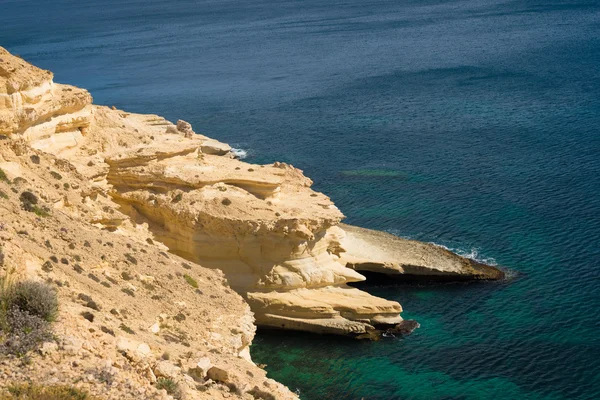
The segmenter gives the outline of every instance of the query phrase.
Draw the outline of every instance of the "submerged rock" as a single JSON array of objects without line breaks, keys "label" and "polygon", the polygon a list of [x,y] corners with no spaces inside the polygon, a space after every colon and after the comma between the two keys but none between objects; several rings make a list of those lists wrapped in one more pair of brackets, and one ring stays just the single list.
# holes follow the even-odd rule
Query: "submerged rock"
[{"label": "submerged rock", "polygon": [[388,334],[399,335],[407,335],[412,333],[416,329],[420,327],[420,324],[415,320],[404,320],[392,328],[389,328],[384,332]]}]

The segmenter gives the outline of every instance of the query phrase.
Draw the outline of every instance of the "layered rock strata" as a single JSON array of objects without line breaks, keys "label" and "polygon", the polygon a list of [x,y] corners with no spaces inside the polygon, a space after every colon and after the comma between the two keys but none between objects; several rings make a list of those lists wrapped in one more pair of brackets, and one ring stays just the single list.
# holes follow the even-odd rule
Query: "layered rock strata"
[{"label": "layered rock strata", "polygon": [[[0,278],[11,282],[22,279],[43,280],[56,288],[59,300],[59,315],[54,327],[55,340],[43,344],[38,352],[29,354],[32,362],[26,367],[19,358],[5,358],[0,339],[0,397],[4,397],[6,387],[15,383],[33,381],[41,385],[72,385],[105,399],[167,399],[172,397],[156,385],[158,379],[169,379],[176,384],[179,397],[189,399],[292,399],[297,397],[285,387],[266,377],[266,373],[252,362],[249,351],[256,329],[253,314],[244,299],[231,289],[222,271],[203,267],[171,253],[144,224],[139,224],[121,211],[111,196],[115,190],[107,181],[111,166],[104,161],[112,155],[146,147],[151,150],[139,151],[139,157],[158,159],[183,156],[198,149],[203,138],[186,139],[184,133],[162,135],[172,124],[157,116],[131,116],[121,111],[92,105],[90,95],[84,90],[53,83],[51,73],[37,69],[0,48]],[[160,148],[152,147],[154,134],[159,138]]]},{"label": "layered rock strata", "polygon": [[339,223],[343,215],[327,197],[310,189],[312,182],[294,167],[281,163],[259,166],[247,164],[229,157],[202,153],[200,148],[201,138],[182,141],[163,133],[154,143],[107,156],[105,160],[109,167],[107,179],[113,197],[121,206],[121,210],[139,223],[146,223],[156,239],[168,246],[172,252],[203,266],[222,270],[233,288],[246,298],[254,312],[258,325],[323,333],[360,334],[382,324],[390,325],[401,321],[399,304],[375,297],[345,285],[365,278],[339,262],[340,250],[339,237],[328,230]]},{"label": "layered rock strata", "polygon": [[[249,348],[257,325],[276,328],[368,337],[377,329],[401,323],[399,303],[372,296],[347,284],[365,279],[357,270],[401,276],[433,276],[485,279],[500,278],[500,272],[423,243],[405,241],[387,234],[339,224],[344,216],[326,195],[311,190],[312,181],[296,168],[286,164],[252,165],[235,159],[229,146],[195,132],[190,124],[181,120],[174,124],[159,116],[135,114],[92,104],[91,96],[84,89],[53,83],[51,72],[38,69],[0,47],[0,138],[0,198],[2,258],[12,264],[1,272],[16,271],[19,276],[56,282],[62,303],[60,333],[64,339],[56,348],[69,350],[54,359],[79,358],[84,350],[111,368],[123,368],[125,378],[137,384],[137,394],[160,395],[151,385],[162,375],[178,380],[192,398],[220,398],[232,395],[241,398],[294,398],[292,392],[271,380],[250,361]],[[39,198],[39,216],[23,209],[19,195],[26,190]],[[85,304],[82,294],[100,299],[96,318],[81,318]],[[178,365],[158,360],[161,351],[175,355]],[[129,398],[130,392],[117,389],[113,398]],[[65,379],[76,372],[65,369]]]}]

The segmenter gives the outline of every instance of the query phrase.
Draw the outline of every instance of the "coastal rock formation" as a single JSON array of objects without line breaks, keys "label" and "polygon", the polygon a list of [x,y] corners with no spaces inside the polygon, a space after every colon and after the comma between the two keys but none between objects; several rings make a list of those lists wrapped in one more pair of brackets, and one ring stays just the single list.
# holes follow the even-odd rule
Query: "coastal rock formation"
[{"label": "coastal rock formation", "polygon": [[38,69],[20,58],[13,56],[0,46],[0,135],[21,135],[32,147],[44,150],[55,151],[77,145],[89,124],[92,98],[86,90],[67,85],[57,85],[52,82],[53,74],[49,71]]},{"label": "coastal rock formation", "polygon": [[[253,314],[244,299],[231,289],[222,271],[204,267],[168,252],[168,248],[158,241],[146,224],[135,221],[120,210],[112,195],[117,192],[108,181],[114,166],[104,161],[133,150],[139,153],[133,164],[146,160],[177,159],[198,151],[202,138],[186,138],[184,134],[165,134],[166,128],[172,124],[157,116],[135,115],[92,105],[90,95],[84,90],[53,83],[51,73],[37,69],[0,48],[0,281],[11,282],[25,279],[48,282],[58,291],[59,315],[54,327],[54,339],[43,344],[38,352],[30,353],[31,362],[25,366],[20,358],[4,356],[2,347],[4,337],[0,329],[0,398],[8,385],[32,380],[43,386],[60,384],[73,385],[101,398],[128,399],[171,399],[156,383],[165,378],[183,399],[255,398],[292,399],[297,397],[285,387],[266,377],[266,373],[252,362],[249,351],[256,329]],[[224,371],[217,380],[208,377],[211,367]]]},{"label": "coastal rock formation", "polygon": [[401,321],[399,304],[375,297],[345,284],[365,279],[339,262],[339,244],[337,236],[329,233],[328,229],[338,224],[343,215],[327,197],[310,189],[312,182],[294,167],[281,163],[259,166],[247,164],[232,158],[203,153],[199,144],[203,139],[199,137],[182,142],[180,137],[173,138],[163,132],[150,144],[107,155],[104,161],[108,164],[107,183],[111,186],[110,194],[121,207],[121,211],[140,223],[147,224],[150,232],[174,253],[203,266],[222,270],[233,288],[246,298],[254,312],[258,325],[323,333],[361,334],[380,324],[390,325]]},{"label": "coastal rock formation", "polygon": [[[124,384],[105,387],[92,377],[84,385],[95,393],[120,398],[158,398],[165,395],[153,386],[159,377],[175,380],[189,399],[250,398],[286,399],[297,397],[252,363],[249,350],[257,326],[374,338],[384,331],[406,333],[419,325],[413,321],[402,323],[400,304],[370,295],[347,284],[366,279],[357,270],[404,277],[445,277],[455,279],[499,279],[501,271],[466,259],[432,245],[401,239],[388,234],[340,224],[343,215],[328,197],[311,189],[312,181],[298,169],[284,163],[253,165],[237,160],[228,145],[195,133],[191,125],[180,119],[176,125],[157,115],[141,115],[93,104],[90,94],[82,89],[52,82],[52,73],[36,68],[0,47],[0,156],[0,278],[45,280],[57,286],[61,307],[57,331],[58,343],[46,343],[37,357],[43,358],[23,374],[9,362],[0,383],[31,378],[68,381],[82,372],[76,368],[107,369]],[[49,374],[42,361],[50,358],[62,368]]]},{"label": "coastal rock formation", "polygon": [[[52,83],[51,74],[33,67],[3,51],[5,67],[4,79],[12,97],[23,101],[5,102],[2,112],[5,132],[32,147],[57,156],[90,183],[91,194],[82,201],[91,203],[99,194],[108,196],[105,200],[112,213],[100,207],[85,216],[89,222],[111,231],[125,234],[146,236],[165,245],[170,251],[204,267],[222,269],[231,286],[247,300],[253,311],[258,325],[323,333],[362,334],[380,325],[390,326],[401,321],[400,304],[375,297],[345,284],[365,278],[339,262],[339,241],[327,230],[339,223],[344,216],[326,196],[311,189],[312,181],[294,167],[281,163],[260,166],[244,163],[233,158],[229,146],[195,133],[189,123],[181,120],[175,125],[158,116],[133,114],[90,104],[92,100],[86,91]],[[17,118],[26,109],[32,109],[29,119]],[[25,93],[40,93],[38,99]],[[58,202],[63,208],[72,202]]]},{"label": "coastal rock formation", "polygon": [[504,278],[504,273],[499,269],[458,255],[436,245],[401,238],[387,233],[344,224],[338,225],[343,231],[340,235],[341,246],[347,251],[342,254],[342,261],[351,269],[365,273],[375,273],[399,280],[407,281],[416,280],[443,281],[496,280]]}]

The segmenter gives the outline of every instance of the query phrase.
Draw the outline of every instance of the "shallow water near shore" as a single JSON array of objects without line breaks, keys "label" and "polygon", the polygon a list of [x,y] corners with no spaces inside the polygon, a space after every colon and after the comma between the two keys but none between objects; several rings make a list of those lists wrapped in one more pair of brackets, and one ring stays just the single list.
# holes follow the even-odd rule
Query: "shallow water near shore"
[{"label": "shallow water near shore", "polygon": [[315,181],[315,188],[328,194],[348,217],[345,222],[445,246],[458,252],[519,272],[510,282],[470,284],[362,286],[372,294],[401,302],[406,319],[415,319],[422,325],[412,335],[373,343],[288,332],[260,331],[251,352],[256,363],[266,363],[270,376],[301,392],[302,399],[591,399],[600,397],[600,168],[600,4],[594,1],[337,1],[201,1],[113,0],[78,2],[56,1],[5,1],[0,3],[0,45],[55,74],[56,81],[88,88],[98,103],[192,122],[196,130],[245,151],[249,162],[287,161],[300,168]]}]

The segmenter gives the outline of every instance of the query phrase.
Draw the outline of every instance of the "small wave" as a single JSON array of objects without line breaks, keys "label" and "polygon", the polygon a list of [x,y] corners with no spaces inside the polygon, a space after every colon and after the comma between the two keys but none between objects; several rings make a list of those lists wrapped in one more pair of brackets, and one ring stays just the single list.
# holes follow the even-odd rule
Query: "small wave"
[{"label": "small wave", "polygon": [[248,155],[248,151],[243,149],[237,148],[231,148],[231,153],[233,153],[235,157],[240,158],[238,159],[243,159],[247,158]]},{"label": "small wave", "polygon": [[[469,251],[459,247],[455,248],[446,246],[438,243],[432,242],[427,242],[429,243],[447,250],[459,255],[460,256],[471,259],[478,262],[493,266],[497,266],[497,263],[495,259],[490,257],[486,257],[480,254],[480,248],[472,247]],[[423,235],[419,234],[413,236],[403,235],[399,230],[395,229],[385,229],[386,232],[394,235],[404,239],[410,240],[425,241],[419,238]]]},{"label": "small wave", "polygon": [[473,247],[469,250],[467,250],[460,248],[453,248],[440,244],[433,242],[428,242],[434,245],[455,253],[463,257],[485,264],[493,266],[498,265],[495,259],[490,257],[486,257],[480,254],[480,249]]}]

